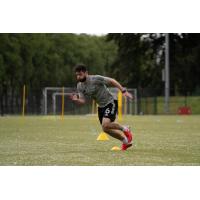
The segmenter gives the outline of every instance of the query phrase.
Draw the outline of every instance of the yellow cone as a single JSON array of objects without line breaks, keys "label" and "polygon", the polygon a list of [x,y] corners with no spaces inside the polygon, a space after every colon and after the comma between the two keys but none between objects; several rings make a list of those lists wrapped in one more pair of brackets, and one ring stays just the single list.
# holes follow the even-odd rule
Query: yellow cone
[{"label": "yellow cone", "polygon": [[104,141],[109,140],[109,139],[106,133],[102,132],[101,132],[98,137],[97,140]]},{"label": "yellow cone", "polygon": [[118,146],[114,146],[111,150],[115,150],[116,151],[121,150]]}]

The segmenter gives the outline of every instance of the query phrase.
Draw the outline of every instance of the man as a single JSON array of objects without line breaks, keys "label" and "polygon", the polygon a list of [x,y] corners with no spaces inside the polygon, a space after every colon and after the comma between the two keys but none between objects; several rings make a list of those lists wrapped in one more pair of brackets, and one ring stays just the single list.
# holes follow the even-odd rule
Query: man
[{"label": "man", "polygon": [[98,114],[99,120],[102,126],[103,131],[122,142],[121,150],[125,150],[131,146],[132,138],[132,133],[128,127],[119,124],[115,122],[118,107],[117,102],[113,95],[109,91],[107,86],[117,87],[122,92],[123,96],[125,96],[131,99],[134,97],[130,94],[127,90],[121,86],[121,84],[114,79],[98,75],[89,75],[86,66],[82,64],[75,65],[75,72],[78,83],[77,85],[78,95],[71,95],[70,98],[75,102],[79,104],[86,104],[86,97],[90,97],[96,101],[99,106],[98,109]]}]

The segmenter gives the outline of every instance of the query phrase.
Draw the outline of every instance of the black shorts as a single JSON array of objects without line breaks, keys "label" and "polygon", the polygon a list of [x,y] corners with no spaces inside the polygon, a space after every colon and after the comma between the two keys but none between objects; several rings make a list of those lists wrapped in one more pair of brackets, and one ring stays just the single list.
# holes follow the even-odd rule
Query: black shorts
[{"label": "black shorts", "polygon": [[115,121],[117,112],[118,112],[118,104],[117,100],[113,100],[115,101],[110,103],[106,106],[101,108],[102,107],[98,107],[98,115],[100,123],[102,124],[103,117],[104,118],[108,118],[112,121],[111,122]]}]

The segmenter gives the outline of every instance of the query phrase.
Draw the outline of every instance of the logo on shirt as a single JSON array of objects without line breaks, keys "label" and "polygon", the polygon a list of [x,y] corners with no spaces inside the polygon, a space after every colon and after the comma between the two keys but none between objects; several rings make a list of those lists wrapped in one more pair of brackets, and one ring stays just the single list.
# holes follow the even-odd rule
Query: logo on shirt
[{"label": "logo on shirt", "polygon": [[108,116],[110,112],[110,109],[108,107],[105,111],[105,116]]}]

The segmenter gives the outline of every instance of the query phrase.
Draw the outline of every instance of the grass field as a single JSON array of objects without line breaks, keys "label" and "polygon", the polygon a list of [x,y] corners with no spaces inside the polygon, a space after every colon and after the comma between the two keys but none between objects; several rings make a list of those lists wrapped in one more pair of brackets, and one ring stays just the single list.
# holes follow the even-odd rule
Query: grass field
[{"label": "grass field", "polygon": [[190,165],[200,165],[200,116],[128,116],[123,119],[123,124],[130,124],[135,134],[134,147],[125,152],[119,151],[111,151],[112,146],[121,146],[120,142],[112,138],[108,141],[97,141],[96,139],[101,130],[96,116],[66,116],[63,121],[58,117],[50,116],[44,117],[0,117],[0,165],[77,165],[75,166],[90,165],[94,166],[101,165]]}]

